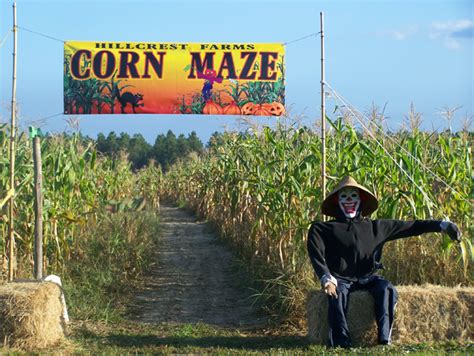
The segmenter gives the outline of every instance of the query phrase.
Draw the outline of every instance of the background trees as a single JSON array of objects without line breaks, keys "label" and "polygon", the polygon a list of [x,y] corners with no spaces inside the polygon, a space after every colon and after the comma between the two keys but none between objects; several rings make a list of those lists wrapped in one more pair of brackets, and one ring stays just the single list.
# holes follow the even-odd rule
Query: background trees
[{"label": "background trees", "polygon": [[163,170],[166,170],[179,159],[187,157],[191,152],[202,153],[204,146],[194,131],[187,135],[181,134],[177,137],[170,129],[166,135],[162,134],[158,134],[153,145],[148,143],[141,134],[135,134],[131,137],[126,133],[121,132],[119,136],[114,132],[110,132],[106,138],[101,132],[98,136],[96,141],[97,151],[116,160],[120,155],[126,154],[133,168],[137,170],[146,166],[152,161],[154,161],[161,166]]}]

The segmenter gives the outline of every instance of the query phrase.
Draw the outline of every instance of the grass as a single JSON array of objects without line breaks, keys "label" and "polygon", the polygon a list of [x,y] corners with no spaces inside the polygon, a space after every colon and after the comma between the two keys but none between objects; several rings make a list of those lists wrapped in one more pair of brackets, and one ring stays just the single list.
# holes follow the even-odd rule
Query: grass
[{"label": "grass", "polygon": [[156,215],[150,212],[140,213],[124,212],[126,213],[105,214],[97,224],[92,223],[87,238],[80,238],[76,240],[74,248],[75,254],[72,261],[65,265],[63,272],[64,287],[70,312],[72,319],[111,321],[119,321],[123,313],[122,304],[130,294],[131,289],[139,283],[139,277],[149,268],[152,261],[152,253],[157,243],[158,219]]},{"label": "grass", "polygon": [[347,354],[351,355],[372,354],[447,354],[469,354],[474,352],[473,344],[461,344],[449,342],[430,344],[422,344],[387,346],[379,346],[367,348],[335,349],[309,343],[305,336],[285,333],[277,329],[269,330],[255,330],[245,331],[234,329],[223,329],[203,324],[159,325],[149,325],[131,322],[124,322],[119,324],[109,325],[101,325],[90,323],[77,324],[73,326],[69,351],[89,353],[124,354],[135,353],[176,354],[253,355],[269,354],[288,355],[314,354],[327,355]]}]

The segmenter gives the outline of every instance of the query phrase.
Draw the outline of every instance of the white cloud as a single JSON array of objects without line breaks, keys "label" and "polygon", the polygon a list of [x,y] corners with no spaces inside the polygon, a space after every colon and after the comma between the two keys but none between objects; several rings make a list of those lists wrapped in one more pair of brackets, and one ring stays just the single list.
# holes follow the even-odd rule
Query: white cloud
[{"label": "white cloud", "polygon": [[464,19],[462,20],[451,21],[443,22],[433,22],[432,25],[432,30],[436,33],[446,33],[450,34],[455,32],[460,31],[474,27],[474,22],[470,20]]},{"label": "white cloud", "polygon": [[404,40],[409,37],[410,33],[408,32],[397,31],[393,31],[389,34],[392,35],[395,39],[400,40]]},{"label": "white cloud", "polygon": [[403,29],[395,30],[384,31],[378,32],[378,35],[384,37],[390,37],[397,40],[405,40],[418,32],[418,27],[416,26],[410,26]]},{"label": "white cloud", "polygon": [[456,50],[461,48],[461,42],[457,39],[466,39],[473,38],[474,30],[474,22],[470,20],[466,19],[451,21],[439,22],[432,22],[429,37],[435,40],[440,40],[448,49]]}]

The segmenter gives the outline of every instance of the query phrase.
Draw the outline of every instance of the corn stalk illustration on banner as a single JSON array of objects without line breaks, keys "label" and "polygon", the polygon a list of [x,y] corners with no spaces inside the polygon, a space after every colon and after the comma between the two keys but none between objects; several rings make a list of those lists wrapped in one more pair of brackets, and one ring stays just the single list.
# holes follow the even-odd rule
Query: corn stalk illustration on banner
[{"label": "corn stalk illustration on banner", "polygon": [[280,116],[284,114],[285,85],[284,44],[263,44],[249,43],[243,44],[123,42],[90,42],[66,41],[64,48],[64,114],[191,114]]}]

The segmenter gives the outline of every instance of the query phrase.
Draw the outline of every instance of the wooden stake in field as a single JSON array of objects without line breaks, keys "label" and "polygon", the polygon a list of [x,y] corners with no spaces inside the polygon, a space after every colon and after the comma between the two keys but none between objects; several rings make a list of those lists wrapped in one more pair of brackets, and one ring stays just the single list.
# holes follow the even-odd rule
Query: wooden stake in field
[{"label": "wooden stake in field", "polygon": [[[17,36],[16,13],[16,1],[13,4],[13,58],[12,91],[11,118],[10,141],[9,153],[10,157],[10,173],[9,186],[10,190],[15,190],[15,184],[14,180],[15,174],[15,147],[16,125],[16,68]],[[9,269],[8,274],[8,280],[12,282],[14,274],[14,247],[15,243],[14,232],[14,193],[9,200],[9,211],[8,215],[9,223],[8,229],[9,241],[9,251],[8,255],[9,261],[8,265]]]},{"label": "wooden stake in field", "polygon": [[[322,202],[326,197],[326,139],[325,100],[325,63],[324,40],[324,13],[320,11],[320,26],[321,48],[321,128],[322,160]],[[324,214],[321,219],[325,220]]]},{"label": "wooden stake in field", "polygon": [[42,209],[43,205],[42,184],[42,167],[41,150],[39,132],[33,128],[30,128],[30,132],[33,139],[34,176],[35,194],[35,205],[34,203],[35,212],[34,247],[34,278],[37,280],[41,280],[43,276],[43,246],[42,242],[43,238],[43,226]]}]

